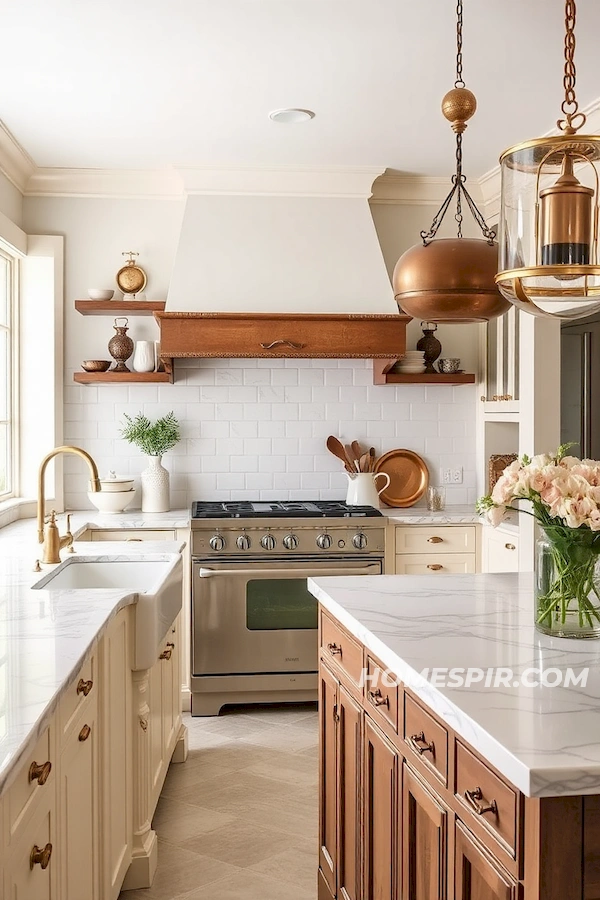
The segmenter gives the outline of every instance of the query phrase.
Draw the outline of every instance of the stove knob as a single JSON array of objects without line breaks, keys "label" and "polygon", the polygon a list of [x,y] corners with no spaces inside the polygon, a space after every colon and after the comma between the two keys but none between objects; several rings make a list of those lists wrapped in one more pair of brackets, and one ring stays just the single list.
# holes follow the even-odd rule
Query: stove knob
[{"label": "stove knob", "polygon": [[210,546],[212,550],[217,551],[223,550],[225,546],[225,539],[220,534],[216,534],[209,539]]},{"label": "stove knob", "polygon": [[332,543],[332,537],[327,533],[322,533],[317,536],[316,541],[317,546],[322,550],[326,550],[330,548]]},{"label": "stove knob", "polygon": [[352,537],[352,542],[355,548],[361,550],[366,548],[368,542],[367,537],[364,533],[359,532]]},{"label": "stove knob", "polygon": [[283,537],[283,543],[286,549],[290,550],[294,550],[298,547],[299,541],[297,535],[291,533]]},{"label": "stove knob", "polygon": [[271,534],[265,534],[261,539],[261,546],[266,550],[271,550],[275,549],[276,541],[275,537]]},{"label": "stove knob", "polygon": [[251,544],[250,537],[246,534],[242,534],[238,537],[236,542],[238,549],[243,550],[248,550]]}]

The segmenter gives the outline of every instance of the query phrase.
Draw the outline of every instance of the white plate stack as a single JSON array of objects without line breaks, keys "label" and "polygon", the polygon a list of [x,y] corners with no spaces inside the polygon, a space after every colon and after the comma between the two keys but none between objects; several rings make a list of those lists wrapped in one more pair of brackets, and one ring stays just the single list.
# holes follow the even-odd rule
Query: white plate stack
[{"label": "white plate stack", "polygon": [[422,374],[425,370],[424,355],[424,351],[412,350],[407,350],[394,368],[397,371],[404,374]]}]

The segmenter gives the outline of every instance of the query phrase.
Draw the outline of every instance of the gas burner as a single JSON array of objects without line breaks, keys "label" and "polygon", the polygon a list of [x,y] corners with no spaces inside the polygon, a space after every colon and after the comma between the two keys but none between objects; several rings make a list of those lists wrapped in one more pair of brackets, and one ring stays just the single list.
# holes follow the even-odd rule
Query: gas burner
[{"label": "gas burner", "polygon": [[195,501],[192,505],[192,519],[268,518],[343,518],[374,517],[383,516],[379,509],[369,506],[348,505],[342,501],[283,501],[279,502],[263,501],[245,501],[211,502]]}]

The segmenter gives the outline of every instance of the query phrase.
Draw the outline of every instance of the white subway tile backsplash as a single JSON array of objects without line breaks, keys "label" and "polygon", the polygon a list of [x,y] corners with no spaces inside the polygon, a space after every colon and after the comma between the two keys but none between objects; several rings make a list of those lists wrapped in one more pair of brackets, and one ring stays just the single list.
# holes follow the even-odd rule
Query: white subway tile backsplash
[{"label": "white subway tile backsplash", "polygon": [[[449,488],[447,503],[474,502],[476,492],[475,455],[475,386],[373,385],[371,360],[192,359],[177,361],[175,385],[148,384],[81,386],[65,383],[65,443],[80,444],[92,453],[102,472],[114,467],[135,477],[146,467],[145,456],[119,436],[124,413],[133,415],[142,410],[151,420],[173,411],[181,423],[182,441],[162,459],[171,474],[171,506],[187,506],[194,500],[344,498],[348,482],[341,463],[325,450],[326,436],[333,433],[346,442],[355,439],[374,447],[379,455],[398,446],[424,454],[435,482],[442,466],[463,468],[463,484]],[[88,508],[85,467],[67,457],[65,461],[67,505]]]}]

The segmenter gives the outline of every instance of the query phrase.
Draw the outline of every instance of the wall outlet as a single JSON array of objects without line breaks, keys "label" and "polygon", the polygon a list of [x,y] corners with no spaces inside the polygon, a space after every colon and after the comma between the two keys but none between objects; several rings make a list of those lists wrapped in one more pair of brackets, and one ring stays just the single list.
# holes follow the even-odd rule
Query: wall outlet
[{"label": "wall outlet", "polygon": [[458,468],[446,468],[442,469],[442,483],[447,484],[462,484],[463,480],[463,472],[462,467]]}]

